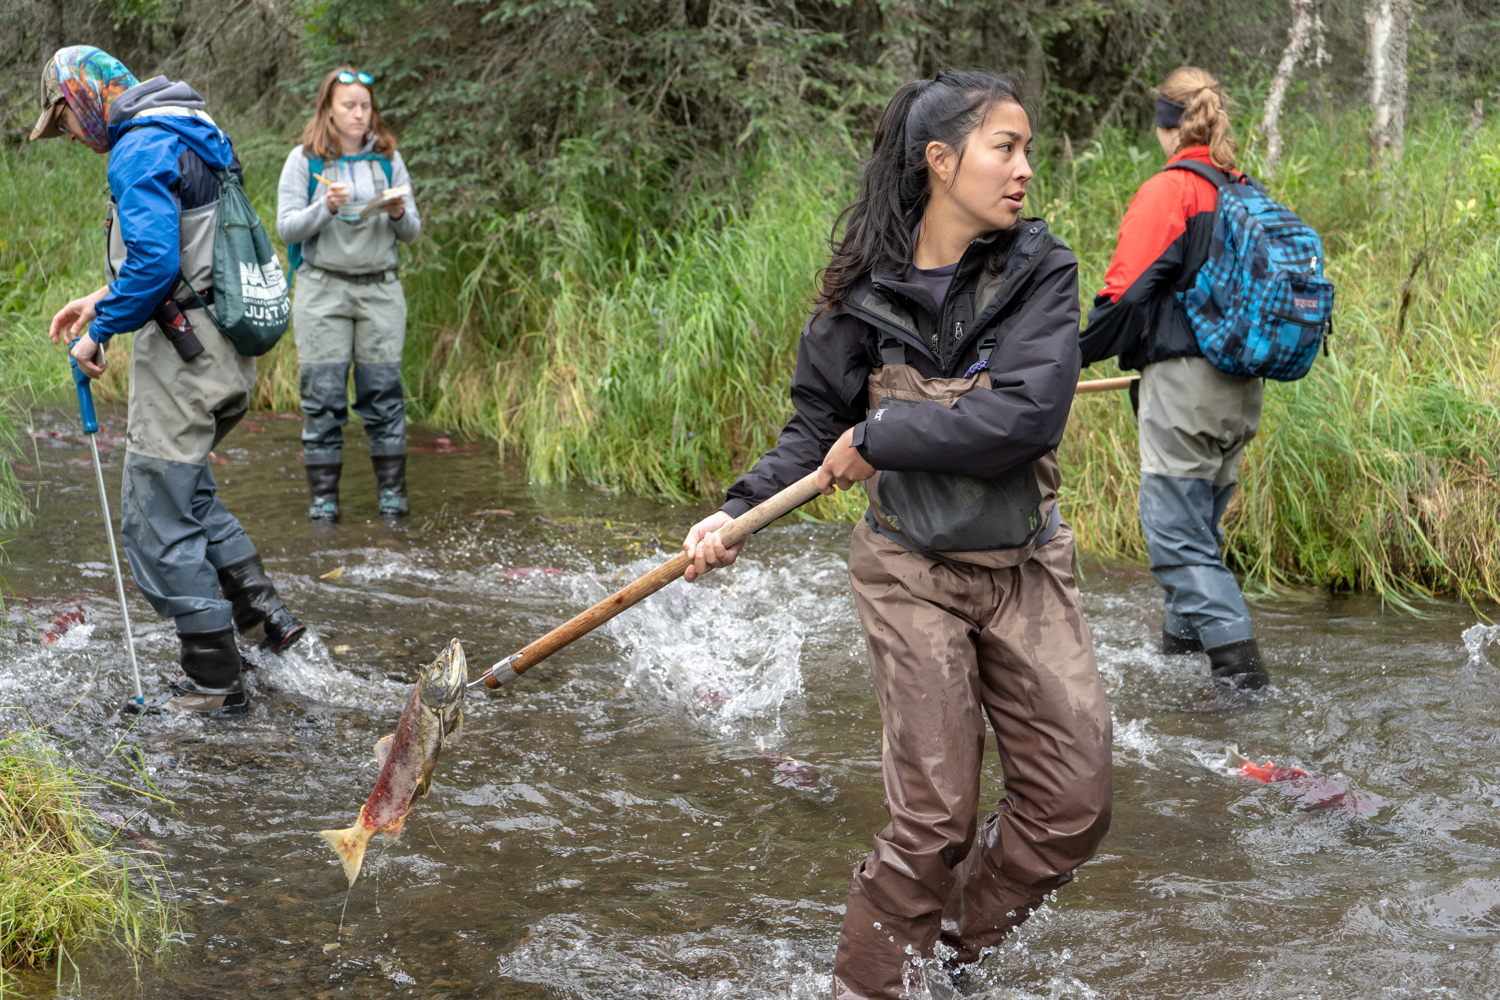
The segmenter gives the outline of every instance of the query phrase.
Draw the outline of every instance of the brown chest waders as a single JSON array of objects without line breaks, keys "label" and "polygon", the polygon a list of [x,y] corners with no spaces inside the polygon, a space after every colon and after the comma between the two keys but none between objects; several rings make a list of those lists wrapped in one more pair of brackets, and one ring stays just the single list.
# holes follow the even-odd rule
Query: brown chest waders
[{"label": "brown chest waders", "polygon": [[[1111,719],[1075,583],[1073,535],[1057,511],[1058,465],[1055,452],[996,479],[923,473],[882,473],[866,483],[871,508],[851,540],[850,580],[866,635],[881,717],[883,777],[891,821],[855,871],[835,960],[834,997],[895,998],[904,994],[912,956],[931,957],[941,940],[954,963],[971,962],[1027,917],[1045,895],[1070,880],[1074,869],[1092,855],[1109,824],[1111,793]],[[888,342],[882,345],[885,362],[868,379],[870,421],[898,406],[954,405],[967,392],[991,389],[988,371],[961,378],[923,379]],[[1006,782],[1006,796],[981,824],[977,810],[986,725],[996,733]]]}]

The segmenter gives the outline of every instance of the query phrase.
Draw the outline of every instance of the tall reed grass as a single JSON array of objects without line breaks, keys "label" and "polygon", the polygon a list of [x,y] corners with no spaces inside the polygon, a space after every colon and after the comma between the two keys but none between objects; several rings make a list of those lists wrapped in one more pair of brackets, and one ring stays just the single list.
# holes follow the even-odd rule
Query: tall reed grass
[{"label": "tall reed grass", "polygon": [[116,834],[87,804],[99,785],[56,749],[38,731],[0,732],[0,998],[16,992],[15,970],[55,967],[58,984],[81,946],[108,940],[124,947],[135,961],[152,956],[169,938],[176,924],[172,909],[156,892],[159,864],[142,851],[116,843]]},{"label": "tall reed grass", "polygon": [[[674,195],[648,164],[610,170],[580,141],[555,175],[538,182],[535,206],[474,229],[423,237],[404,278],[411,312],[404,374],[414,417],[492,439],[540,481],[578,475],[597,485],[681,500],[716,495],[772,443],[789,412],[786,389],[832,221],[853,192],[858,160],[841,138],[812,137],[742,155],[726,182]],[[1399,602],[1435,593],[1500,598],[1494,524],[1500,507],[1495,474],[1500,427],[1495,329],[1500,293],[1500,130],[1488,126],[1473,135],[1440,109],[1417,117],[1403,164],[1384,174],[1369,170],[1359,115],[1289,116],[1285,165],[1271,178],[1252,151],[1242,163],[1322,233],[1339,302],[1331,353],[1300,383],[1268,385],[1262,432],[1247,452],[1240,493],[1226,518],[1231,564],[1259,583],[1368,588]],[[96,274],[103,168],[79,148],[1,153],[0,194],[27,208],[17,235],[0,238],[0,278],[8,328],[0,332],[0,360],[32,387],[63,388],[65,371],[37,336],[41,320]],[[1164,161],[1153,140],[1110,131],[1074,157],[1057,148],[1039,158],[1029,203],[1079,255],[1085,316],[1113,249],[1116,226],[1134,192]],[[1062,449],[1065,509],[1085,549],[1108,558],[1145,558],[1136,509],[1138,459],[1135,424],[1123,395],[1078,398]],[[289,338],[262,362],[258,405],[284,409],[296,406],[296,352]],[[254,132],[239,137],[253,195],[270,198],[286,142]],[[853,495],[820,502],[817,515],[853,519],[861,508]],[[56,182],[67,194],[61,211],[43,210],[42,187]]]}]

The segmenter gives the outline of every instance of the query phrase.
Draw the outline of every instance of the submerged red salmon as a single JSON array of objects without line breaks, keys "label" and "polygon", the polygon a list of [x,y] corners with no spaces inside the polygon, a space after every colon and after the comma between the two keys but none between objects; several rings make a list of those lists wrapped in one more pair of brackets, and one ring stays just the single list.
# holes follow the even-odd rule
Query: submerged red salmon
[{"label": "submerged red salmon", "polygon": [[81,608],[60,614],[40,630],[43,641],[45,645],[51,646],[66,634],[74,625],[83,623],[86,618],[85,609]]},{"label": "submerged red salmon", "polygon": [[1237,775],[1263,784],[1286,783],[1286,790],[1301,801],[1307,809],[1333,809],[1363,814],[1375,813],[1379,805],[1372,795],[1356,795],[1354,791],[1330,779],[1310,774],[1298,766],[1286,767],[1275,765],[1269,758],[1262,764],[1257,764],[1242,755],[1236,746],[1227,747],[1225,766]]},{"label": "submerged red salmon", "polygon": [[406,704],[395,733],[380,740],[375,747],[376,758],[382,765],[381,773],[355,824],[345,830],[324,830],[320,834],[339,855],[351,887],[358,876],[367,845],[376,833],[383,833],[392,840],[397,840],[414,801],[428,792],[443,743],[457,733],[462,720],[462,701],[467,681],[466,659],[460,642],[455,638],[421,674]]},{"label": "submerged red salmon", "polygon": [[772,782],[781,786],[800,789],[811,789],[819,787],[824,783],[819,769],[807,762],[766,750],[763,736],[758,741],[761,761],[773,771]]}]

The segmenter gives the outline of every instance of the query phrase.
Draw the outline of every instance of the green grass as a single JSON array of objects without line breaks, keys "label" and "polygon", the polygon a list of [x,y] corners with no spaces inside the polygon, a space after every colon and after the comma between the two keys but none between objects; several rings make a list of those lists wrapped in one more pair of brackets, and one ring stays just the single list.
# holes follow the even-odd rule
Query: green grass
[{"label": "green grass", "polygon": [[54,967],[58,985],[80,946],[109,940],[124,948],[136,963],[157,954],[175,927],[174,913],[155,891],[162,869],[154,857],[116,842],[115,833],[96,816],[87,804],[99,786],[36,731],[0,732],[0,997],[16,992],[16,970]]},{"label": "green grass", "polygon": [[[731,177],[674,194],[648,166],[610,173],[580,144],[553,175],[538,180],[533,205],[474,230],[429,232],[408,259],[406,287],[411,313],[404,372],[414,418],[493,440],[540,482],[578,475],[597,485],[678,500],[718,494],[772,442],[789,412],[786,388],[832,218],[851,195],[856,163],[841,139],[808,137],[800,144],[729,155],[712,176]],[[1241,490],[1227,517],[1230,562],[1259,584],[1368,588],[1401,603],[1422,595],[1500,596],[1494,526],[1500,497],[1494,475],[1500,431],[1495,328],[1500,299],[1500,130],[1486,126],[1465,149],[1462,120],[1439,110],[1417,116],[1403,164],[1387,175],[1368,170],[1361,117],[1288,115],[1286,163],[1269,187],[1322,233],[1339,300],[1333,351],[1300,383],[1268,385],[1262,432],[1246,453]],[[21,152],[0,151],[0,195],[20,207],[18,225],[0,240],[0,359],[26,388],[50,392],[67,388],[62,356],[41,338],[45,317],[97,276],[104,164],[80,148],[37,143]],[[1128,405],[1119,394],[1078,398],[1062,449],[1065,509],[1085,550],[1106,557],[1144,559],[1136,506],[1138,443]],[[1116,226],[1134,191],[1164,160],[1152,140],[1113,131],[1069,161],[1056,152],[1040,158],[1030,204],[1079,253],[1085,314],[1113,250]],[[252,194],[269,219],[277,171],[290,143],[265,133],[238,133]],[[289,338],[262,362],[258,405],[286,410],[296,405],[296,354]],[[817,516],[851,519],[861,511],[857,494],[819,502]],[[1266,177],[1253,152],[1243,165]],[[60,211],[42,194],[61,190]]]}]

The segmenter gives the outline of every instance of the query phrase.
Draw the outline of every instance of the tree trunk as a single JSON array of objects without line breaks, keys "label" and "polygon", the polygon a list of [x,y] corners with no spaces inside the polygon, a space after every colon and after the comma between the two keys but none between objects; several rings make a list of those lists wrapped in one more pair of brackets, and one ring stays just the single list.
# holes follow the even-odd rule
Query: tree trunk
[{"label": "tree trunk", "polygon": [[1040,111],[1045,101],[1047,85],[1045,50],[1041,39],[1034,29],[1028,31],[1028,39],[1025,60],[1025,89]]},{"label": "tree trunk", "polygon": [[1279,120],[1284,104],[1286,91],[1292,80],[1297,64],[1304,54],[1314,29],[1315,0],[1291,0],[1292,24],[1288,33],[1288,43],[1284,51],[1269,91],[1260,128],[1267,138],[1266,164],[1268,173],[1274,175],[1281,159],[1283,144],[1279,129]]},{"label": "tree trunk", "polygon": [[880,61],[905,83],[918,78],[917,55],[917,34],[918,24],[915,0],[897,0],[885,9],[886,42]]},{"label": "tree trunk", "polygon": [[1365,17],[1368,28],[1367,68],[1370,86],[1370,102],[1373,118],[1369,141],[1377,162],[1401,157],[1404,145],[1407,37],[1413,18],[1411,0],[1365,0]]}]

